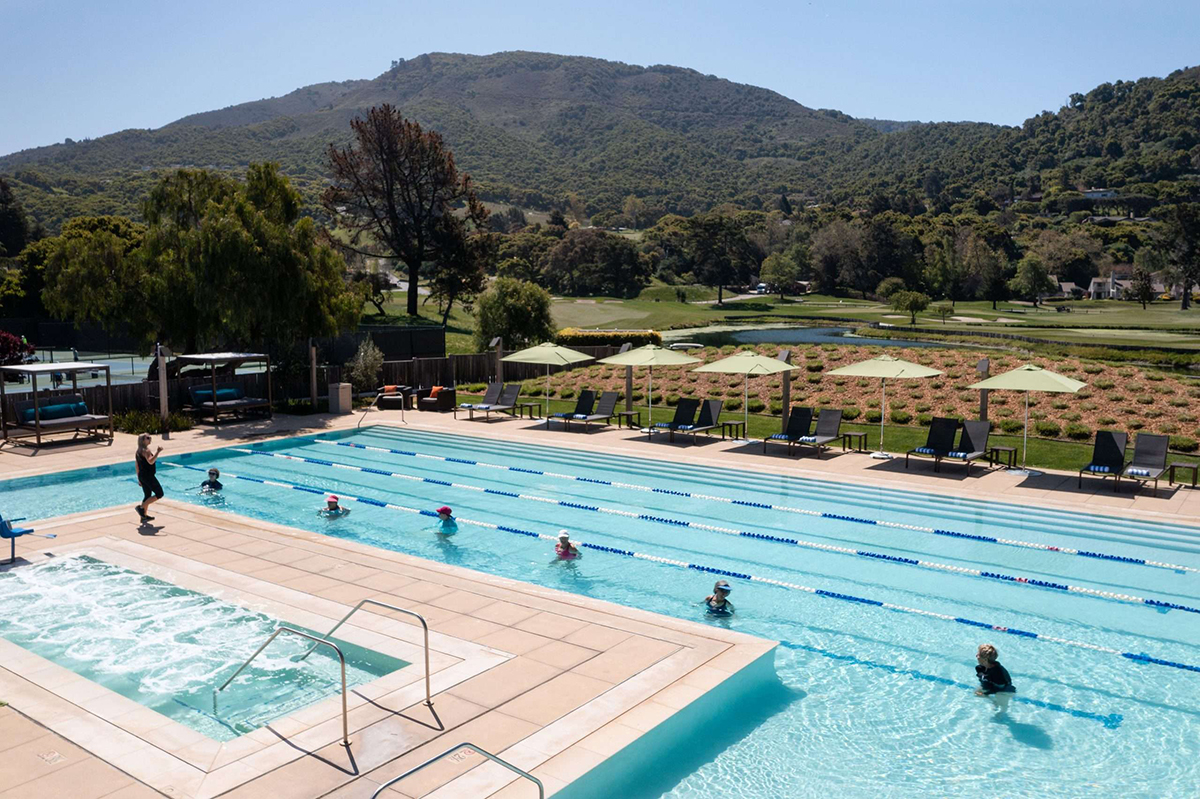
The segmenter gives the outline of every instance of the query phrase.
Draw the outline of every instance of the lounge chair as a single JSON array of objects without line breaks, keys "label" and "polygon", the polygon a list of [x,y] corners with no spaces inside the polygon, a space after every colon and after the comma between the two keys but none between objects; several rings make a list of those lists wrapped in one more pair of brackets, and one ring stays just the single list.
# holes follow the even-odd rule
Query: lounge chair
[{"label": "lounge chair", "polygon": [[1135,480],[1142,484],[1153,481],[1155,490],[1157,490],[1157,481],[1166,470],[1166,462],[1169,445],[1169,435],[1139,433],[1135,441],[1135,449],[1131,463],[1122,472],[1122,477]]},{"label": "lounge chair", "polygon": [[1082,489],[1082,476],[1087,475],[1099,477],[1103,479],[1111,476],[1118,484],[1125,465],[1125,451],[1127,444],[1127,432],[1098,431],[1095,438],[1093,454],[1090,462],[1079,471],[1078,487]]},{"label": "lounge chair", "polygon": [[972,462],[987,455],[991,423],[987,421],[974,420],[964,421],[957,448],[947,453],[943,460],[947,462],[961,462],[966,464],[966,476],[969,477]]},{"label": "lounge chair", "polygon": [[488,386],[482,399],[477,403],[463,403],[456,406],[453,410],[454,417],[457,418],[457,410],[485,410],[493,405],[497,403],[500,395],[504,388],[504,383],[491,383]]},{"label": "lounge chair", "polygon": [[772,434],[766,437],[763,442],[763,452],[767,453],[767,444],[771,442],[786,444],[788,455],[799,439],[808,436],[812,421],[813,409],[809,407],[793,407],[789,413],[787,426],[785,432]]},{"label": "lounge chair", "polygon": [[422,411],[442,412],[453,411],[457,405],[456,388],[449,386],[435,386],[420,389],[416,392],[417,402],[417,410]]},{"label": "lounge chair", "polygon": [[905,466],[907,470],[910,456],[933,458],[936,472],[939,470],[940,461],[948,455],[954,448],[955,437],[959,423],[958,418],[934,417],[931,421],[925,445],[909,450],[905,456]]},{"label": "lounge chair", "polygon": [[610,391],[601,393],[595,412],[581,417],[577,416],[563,421],[569,430],[571,422],[584,422],[586,432],[590,432],[590,428],[592,421],[606,425],[611,424],[611,420],[616,411],[616,404],[620,397],[619,392]]},{"label": "lounge chair", "polygon": [[0,562],[0,565],[8,565],[14,563],[16,559],[15,550],[15,541],[18,537],[35,532],[32,528],[16,528],[12,527],[12,522],[21,521],[25,518],[23,517],[14,518],[6,520],[0,517],[0,539],[9,539],[11,542],[11,550],[10,559],[6,561]]},{"label": "lounge chair", "polygon": [[719,420],[724,401],[719,399],[710,399],[703,402],[699,416],[694,424],[683,425],[671,431],[670,437],[672,441],[675,433],[691,436],[691,442],[694,446],[696,434],[703,432],[707,433],[721,424]]},{"label": "lounge chair", "polygon": [[412,410],[413,406],[411,398],[415,392],[412,387],[401,385],[385,385],[379,388],[374,405],[381,410]]},{"label": "lounge chair", "polygon": [[840,424],[842,416],[842,410],[825,408],[819,412],[815,434],[801,437],[795,445],[798,449],[803,446],[813,446],[818,458],[820,460],[822,451],[829,448],[830,443],[837,440],[841,437],[840,430]]},{"label": "lounge chair", "polygon": [[468,410],[469,419],[474,419],[474,413],[479,412],[483,414],[486,421],[492,413],[508,412],[511,414],[514,409],[521,390],[521,383],[506,384],[495,403],[486,408],[472,408]]},{"label": "lounge chair", "polygon": [[561,421],[566,425],[571,418],[585,418],[591,413],[595,403],[595,392],[591,390],[581,390],[578,396],[575,408],[569,412],[558,412],[547,415],[546,420],[546,425],[549,429],[551,420],[557,420]]},{"label": "lounge chair", "polygon": [[654,432],[666,432],[673,441],[673,432],[681,426],[694,424],[700,404],[699,400],[688,398],[681,398],[676,406],[674,416],[671,422],[658,422],[647,428],[648,437],[652,440]]},{"label": "lounge chair", "polygon": [[39,397],[36,415],[33,400],[15,402],[13,406],[16,427],[33,431],[40,437],[50,434],[72,432],[77,437],[82,434],[105,439],[111,437],[106,429],[110,424],[110,416],[91,413],[82,395],[78,394],[68,394],[48,397]]},{"label": "lounge chair", "polygon": [[236,418],[241,418],[249,412],[264,412],[268,417],[272,415],[271,403],[265,398],[246,397],[242,387],[236,383],[217,384],[215,393],[209,382],[187,387],[191,404],[191,409],[198,419],[208,416],[216,424],[222,415],[232,415]]}]

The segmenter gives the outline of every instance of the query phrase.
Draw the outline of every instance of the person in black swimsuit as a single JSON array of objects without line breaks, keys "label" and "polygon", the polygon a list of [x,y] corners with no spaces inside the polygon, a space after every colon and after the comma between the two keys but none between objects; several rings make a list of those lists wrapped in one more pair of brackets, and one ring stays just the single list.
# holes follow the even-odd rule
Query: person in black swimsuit
[{"label": "person in black swimsuit", "polygon": [[151,436],[144,433],[138,437],[138,448],[135,458],[137,478],[143,489],[143,501],[135,507],[142,521],[151,521],[154,517],[148,515],[147,511],[149,506],[164,496],[164,491],[156,476],[156,461],[163,448],[159,446],[155,452],[150,452]]},{"label": "person in black swimsuit", "polygon": [[990,644],[981,644],[977,652],[977,665],[975,669],[980,688],[976,691],[976,695],[991,697],[1001,711],[1007,706],[1007,701],[1016,690],[1010,675],[1006,668],[998,662],[998,654],[996,648]]}]

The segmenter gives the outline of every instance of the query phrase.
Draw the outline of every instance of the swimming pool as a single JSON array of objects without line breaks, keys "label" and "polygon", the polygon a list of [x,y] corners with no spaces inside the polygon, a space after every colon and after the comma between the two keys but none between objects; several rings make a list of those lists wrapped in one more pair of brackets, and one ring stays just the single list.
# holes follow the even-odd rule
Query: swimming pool
[{"label": "swimming pool", "polygon": [[[341,691],[340,666],[336,656],[319,649],[301,663],[297,659],[311,644],[304,639],[283,636],[271,644],[222,694],[214,707],[213,693],[280,624],[276,619],[83,554],[52,560],[0,574],[0,636],[216,740],[225,742]],[[346,687],[363,684],[405,666],[405,662],[335,639],[347,658]]]},{"label": "swimming pool", "polygon": [[[208,503],[193,490],[210,464],[225,471],[224,510],[680,617],[720,624],[782,642],[775,663],[781,686],[772,696],[730,707],[719,731],[681,733],[669,762],[637,775],[637,796],[797,797],[838,792],[846,796],[993,795],[1165,796],[1194,794],[1200,783],[1200,674],[1180,667],[1199,663],[1200,541],[1194,528],[786,477],[443,434],[376,427],[180,457],[158,471],[171,498]],[[6,482],[0,512],[47,516],[129,502],[141,497],[129,466]],[[985,640],[996,644],[1020,691],[1006,715],[974,695],[974,647]],[[766,579],[771,583],[729,577],[739,614],[730,620],[704,617],[698,605],[718,576],[702,569]],[[548,537],[565,527],[590,547],[579,562],[554,563]],[[326,489],[356,498],[351,516],[330,522],[314,515]],[[464,520],[456,537],[434,536],[431,519],[418,513],[446,503]],[[564,796],[605,794],[585,777]],[[630,776],[609,769],[603,775],[613,796]]]}]

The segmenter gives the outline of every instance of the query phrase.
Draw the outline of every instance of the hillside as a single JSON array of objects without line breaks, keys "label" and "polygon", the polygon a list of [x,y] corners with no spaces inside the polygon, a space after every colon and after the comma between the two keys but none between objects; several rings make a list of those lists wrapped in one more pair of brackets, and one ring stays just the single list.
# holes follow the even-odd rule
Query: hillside
[{"label": "hillside", "polygon": [[279,161],[311,203],[323,185],[325,146],[347,139],[350,120],[371,106],[390,101],[408,116],[443,133],[462,167],[472,174],[487,199],[543,209],[575,192],[591,212],[619,209],[627,195],[641,196],[654,208],[686,214],[728,201],[749,207],[771,207],[782,189],[796,197],[862,204],[879,197],[901,212],[941,211],[967,199],[1063,193],[1085,186],[1106,186],[1167,201],[1195,194],[1200,167],[1200,70],[1182,70],[1167,77],[1106,84],[1072,98],[1067,107],[1030,118],[1021,128],[972,123],[920,123],[854,119],[835,111],[811,109],[774,92],[671,66],[642,67],[590,58],[513,51],[486,56],[434,53],[398,63],[375,79],[311,85],[282,96],[191,115],[156,130],[131,129],[92,140],[57,144],[0,157],[0,167],[32,215],[52,229],[76,214],[138,214],[137,202],[163,170],[187,165],[237,171],[254,161]]}]

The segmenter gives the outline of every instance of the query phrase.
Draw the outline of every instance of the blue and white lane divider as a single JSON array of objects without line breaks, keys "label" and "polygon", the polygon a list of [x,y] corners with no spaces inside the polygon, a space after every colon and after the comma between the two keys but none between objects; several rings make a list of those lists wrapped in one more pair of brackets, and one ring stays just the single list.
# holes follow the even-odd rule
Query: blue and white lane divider
[{"label": "blue and white lane divider", "polygon": [[1021,586],[1041,588],[1147,606],[1163,611],[1176,610],[1200,614],[1200,608],[1127,594],[977,569],[798,539],[751,532],[654,515],[507,491],[366,467],[280,453],[240,448],[234,448],[236,452],[282,459],[328,468],[333,468],[482,493],[623,517],[794,546],[802,548],[869,558],[885,562],[995,580]]},{"label": "blue and white lane divider", "polygon": [[809,516],[926,533],[967,540],[1091,558],[1122,563],[1167,569],[1179,572],[1200,572],[1200,568],[1150,560],[1004,538],[964,533],[917,525],[848,516],[801,508],[742,500],[700,493],[681,491],[572,475],[458,458],[446,457],[348,442],[315,439],[315,443],[418,458],[536,475],[573,481],[591,483],[651,493],[658,493],[717,502],[753,508],[786,512]]},{"label": "blue and white lane divider", "polygon": [[[1131,653],[1112,648],[964,618],[806,586],[759,576],[581,541],[576,541],[579,546],[590,550],[629,557],[679,568],[748,581],[888,610],[946,621],[1024,638],[1049,642],[1117,656],[1139,663],[1156,665],[1200,673],[1200,666],[1156,658],[1144,653]],[[225,477],[318,495],[328,494],[331,490],[224,472]],[[458,523],[480,527],[548,541],[557,541],[557,535],[543,534],[508,526],[456,517]],[[361,496],[355,496],[339,493],[339,498],[397,511],[437,518],[436,511],[412,508]],[[204,473],[208,469],[163,461],[168,466]]]}]

